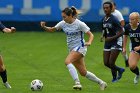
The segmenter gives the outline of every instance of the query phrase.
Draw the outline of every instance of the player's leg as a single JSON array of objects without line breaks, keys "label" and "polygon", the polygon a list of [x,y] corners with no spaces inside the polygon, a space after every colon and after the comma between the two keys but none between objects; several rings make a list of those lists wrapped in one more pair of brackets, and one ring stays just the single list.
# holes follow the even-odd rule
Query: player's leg
[{"label": "player's leg", "polygon": [[[115,65],[116,60],[120,52],[120,50],[114,49],[112,49],[111,52],[109,61],[112,73],[113,77],[112,83],[113,82],[115,78],[116,81],[116,79],[120,79],[122,76],[123,71],[124,73],[124,69],[119,67]],[[118,77],[116,77],[116,76],[118,70]]]},{"label": "player's leg", "polygon": [[0,75],[4,84],[5,87],[7,88],[11,88],[11,87],[7,81],[7,73],[4,65],[3,62],[2,56],[0,54]]},{"label": "player's leg", "polygon": [[104,65],[108,67],[109,69],[110,67],[109,61],[110,55],[110,53],[112,52],[108,51],[103,51],[103,59]]},{"label": "player's leg", "polygon": [[127,53],[120,53],[122,54],[125,61],[125,66],[128,67],[129,67],[128,61],[128,57]]},{"label": "player's leg", "polygon": [[139,80],[140,76],[139,69],[137,65],[140,57],[138,53],[132,52],[130,52],[129,59],[129,66],[131,71],[136,75],[134,79],[134,84],[137,84]]},{"label": "player's leg", "polygon": [[94,74],[91,72],[86,70],[85,62],[84,61],[84,57],[82,57],[79,61],[78,59],[76,63],[76,61],[73,63],[81,75],[82,76],[83,76],[90,80],[99,84],[100,85],[100,89],[103,90],[107,87],[107,85],[104,81],[99,78]]},{"label": "player's leg", "polygon": [[65,61],[65,63],[70,73],[70,74],[75,82],[75,85],[72,87],[75,89],[81,89],[82,87],[80,83],[80,82],[77,71],[73,64],[73,62],[74,62],[80,59],[79,56],[82,57],[82,54],[78,53],[80,52],[71,51],[67,57]]}]

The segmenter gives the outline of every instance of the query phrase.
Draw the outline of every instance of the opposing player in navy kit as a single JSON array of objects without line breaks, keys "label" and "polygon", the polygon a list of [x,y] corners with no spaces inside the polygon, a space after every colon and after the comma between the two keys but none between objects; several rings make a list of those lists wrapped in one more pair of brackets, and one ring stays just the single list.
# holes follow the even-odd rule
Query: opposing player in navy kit
[{"label": "opposing player in navy kit", "polygon": [[102,21],[102,26],[103,34],[105,38],[105,41],[103,55],[104,65],[111,69],[112,75],[113,77],[112,82],[115,82],[119,80],[120,78],[121,80],[122,74],[125,70],[124,69],[119,67],[115,65],[116,60],[119,54],[122,49],[122,42],[121,38],[122,39],[123,32],[122,25],[121,27],[120,23],[116,17],[111,14],[112,10],[112,3],[110,2],[104,2],[103,4],[103,8],[105,15],[105,16]]},{"label": "opposing player in navy kit", "polygon": [[132,72],[136,75],[134,79],[134,84],[137,84],[139,80],[140,76],[139,69],[137,65],[138,65],[138,62],[140,58],[140,24],[139,22],[140,16],[138,12],[132,12],[129,16],[129,25],[128,23],[125,27],[124,39],[123,52],[126,52],[127,36],[131,37],[130,38],[131,43],[130,47],[129,62],[128,60],[129,64],[129,67]]},{"label": "opposing player in navy kit", "polygon": [[[116,9],[116,5],[115,2],[111,2],[112,4],[112,13],[119,21],[122,27],[124,27],[125,23],[124,19],[120,11]],[[123,55],[125,62],[125,66],[128,67],[129,66],[128,62],[128,58],[127,53],[125,53],[121,51],[122,56]],[[102,39],[99,41],[103,42],[104,36],[103,38],[103,34],[100,39]],[[123,42],[123,37],[122,40]],[[120,39],[120,41],[121,41],[121,40]]]},{"label": "opposing player in navy kit", "polygon": [[[86,55],[87,50],[87,46],[90,46],[93,40],[93,35],[90,31],[90,29],[85,23],[81,21],[76,18],[77,14],[76,9],[73,7],[69,8],[65,8],[62,12],[62,16],[63,20],[58,23],[55,27],[49,27],[45,26],[45,22],[41,22],[41,27],[47,31],[51,31],[50,32],[60,29],[63,29],[67,37],[67,43],[69,51],[69,53],[67,57],[66,58],[65,63],[72,77],[75,82],[75,85],[72,87],[75,89],[82,89],[82,84],[81,86],[79,78],[77,72],[77,71],[78,70],[80,74],[90,80],[99,84],[100,85],[100,89],[103,90],[107,87],[107,85],[104,81],[100,79],[92,73],[88,71],[87,71],[84,60],[84,56]],[[84,37],[84,33],[86,33],[89,37],[87,42],[85,42]],[[76,69],[77,67],[77,70]]]},{"label": "opposing player in navy kit", "polygon": [[[7,76],[6,69],[3,62],[2,55],[0,55],[0,75],[3,81],[3,83],[6,88],[11,88],[10,84],[7,82]],[[6,33],[10,33],[15,31],[16,29],[13,27],[10,28],[12,29],[5,27],[0,21],[0,30]]]}]

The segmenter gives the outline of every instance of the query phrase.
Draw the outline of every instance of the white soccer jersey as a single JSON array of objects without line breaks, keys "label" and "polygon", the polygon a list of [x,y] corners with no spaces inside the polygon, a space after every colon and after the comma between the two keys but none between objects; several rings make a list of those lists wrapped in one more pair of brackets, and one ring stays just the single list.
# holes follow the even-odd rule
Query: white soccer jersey
[{"label": "white soccer jersey", "polygon": [[121,13],[121,12],[115,9],[115,11],[111,13],[121,22],[121,21],[125,19],[123,17]]},{"label": "white soccer jersey", "polygon": [[82,46],[83,47],[85,43],[84,37],[84,33],[88,32],[89,30],[90,32],[90,28],[83,22],[77,19],[76,18],[74,22],[70,24],[65,22],[64,20],[59,22],[55,27],[57,29],[63,29],[63,30],[67,36],[67,44],[70,51],[74,49],[75,47],[80,46],[78,47]]}]

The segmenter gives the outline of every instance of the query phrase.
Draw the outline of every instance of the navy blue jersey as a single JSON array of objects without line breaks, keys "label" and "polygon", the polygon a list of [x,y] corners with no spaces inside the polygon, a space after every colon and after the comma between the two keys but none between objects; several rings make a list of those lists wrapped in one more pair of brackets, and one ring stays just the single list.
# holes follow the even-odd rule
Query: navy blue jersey
[{"label": "navy blue jersey", "polygon": [[[102,29],[104,33],[104,37],[106,38],[107,37],[112,37],[116,35],[117,33],[118,32],[122,30],[122,27],[119,21],[115,16],[111,15],[109,15],[111,16],[106,19],[106,17],[103,18],[102,23]],[[122,37],[120,37],[118,38],[117,39],[110,42],[105,42],[105,46],[112,45],[116,45],[118,42],[120,46],[122,43]]]},{"label": "navy blue jersey", "polygon": [[104,36],[106,37],[110,37],[115,36],[118,31],[122,30],[122,27],[119,21],[115,16],[111,15],[110,18],[109,16],[107,20],[105,16],[104,19],[102,21],[102,29],[104,32]]},{"label": "navy blue jersey", "polygon": [[125,27],[125,31],[124,35],[128,35],[130,38],[131,43],[132,47],[132,51],[134,47],[139,46],[140,46],[140,23],[137,28],[138,29],[133,30],[133,28],[132,30],[130,24],[127,24]]},{"label": "navy blue jersey", "polygon": [[6,28],[0,21],[0,28],[1,32],[4,28]]}]

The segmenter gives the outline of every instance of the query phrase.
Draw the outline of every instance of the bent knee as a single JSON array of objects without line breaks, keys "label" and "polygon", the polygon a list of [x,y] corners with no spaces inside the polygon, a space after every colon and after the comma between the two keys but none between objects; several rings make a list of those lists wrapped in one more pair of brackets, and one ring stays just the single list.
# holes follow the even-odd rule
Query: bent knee
[{"label": "bent knee", "polygon": [[133,70],[138,66],[133,65],[129,65],[129,67],[132,71]]},{"label": "bent knee", "polygon": [[84,77],[86,76],[87,71],[84,71],[80,72],[80,75]]},{"label": "bent knee", "polygon": [[65,65],[67,65],[71,63],[73,63],[69,60],[65,60]]},{"label": "bent knee", "polygon": [[110,64],[104,63],[105,66],[110,68]]},{"label": "bent knee", "polygon": [[0,72],[3,72],[5,70],[5,66],[4,65],[0,65]]}]

